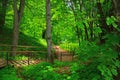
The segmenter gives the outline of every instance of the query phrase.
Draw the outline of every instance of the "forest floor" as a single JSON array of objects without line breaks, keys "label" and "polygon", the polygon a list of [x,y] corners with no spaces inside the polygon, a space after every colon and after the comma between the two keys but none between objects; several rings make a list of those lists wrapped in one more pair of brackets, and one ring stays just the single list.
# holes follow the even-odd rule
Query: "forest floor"
[{"label": "forest floor", "polygon": [[[74,57],[73,53],[71,53],[68,51],[61,48],[59,47],[61,46],[53,46],[53,49],[56,51],[54,53],[58,61],[67,62],[73,61],[73,55]],[[71,66],[68,65],[60,67],[60,70],[59,68],[58,73],[61,73],[59,74],[64,73],[65,73],[69,74],[70,72],[70,67]]]},{"label": "forest floor", "polygon": [[53,46],[54,52],[55,50],[54,54],[57,59],[57,60],[65,62],[63,61],[72,61],[73,59],[73,55],[74,57],[73,53],[71,53],[68,51],[63,49],[58,46]]},{"label": "forest floor", "polygon": [[[55,66],[60,68],[59,69],[57,72],[61,74],[64,73],[65,73],[69,74],[70,72],[70,65],[66,65],[66,61],[67,63],[72,61],[73,60],[73,56],[75,56],[68,51],[63,49],[58,46],[53,46],[54,51],[54,55],[56,56],[55,60],[59,61],[60,63],[65,62],[65,65],[61,66]],[[39,63],[46,62],[45,58],[44,60],[36,60],[30,59],[29,61],[29,65],[28,63],[28,59],[26,60],[13,60],[15,61],[11,60],[13,61],[8,61],[8,65],[9,64],[17,68],[17,67],[21,67],[31,65],[35,65]],[[5,65],[0,62],[1,64],[0,65],[4,66],[2,65]],[[1,62],[1,58],[0,60]],[[3,60],[2,61],[3,63]]]}]

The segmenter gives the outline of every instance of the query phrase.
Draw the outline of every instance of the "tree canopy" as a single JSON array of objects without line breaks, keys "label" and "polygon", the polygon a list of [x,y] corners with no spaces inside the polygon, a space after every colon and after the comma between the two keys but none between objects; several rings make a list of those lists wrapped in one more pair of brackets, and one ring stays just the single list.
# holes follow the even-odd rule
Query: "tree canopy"
[{"label": "tree canopy", "polygon": [[[4,34],[4,33],[8,34],[7,33],[6,29],[11,30],[12,30],[12,33],[8,33],[13,36],[9,38],[12,40],[8,43],[14,46],[11,47],[11,56],[16,56],[17,52],[17,48],[16,46],[22,43],[22,44],[27,45],[28,40],[25,40],[24,44],[21,40],[21,33],[32,38],[29,39],[35,39],[35,41],[39,44],[47,44],[47,48],[48,58],[49,62],[53,63],[54,61],[53,47],[54,45],[58,45],[62,48],[74,53],[77,60],[71,67],[71,74],[67,75],[67,79],[70,80],[74,79],[77,80],[112,80],[116,80],[120,79],[119,74],[120,76],[120,0],[1,0],[0,3],[0,36]],[[4,43],[4,39],[0,37],[1,44]],[[35,46],[34,41],[30,44]],[[4,36],[4,37],[8,37],[8,36]],[[69,46],[68,48],[65,46]]]}]

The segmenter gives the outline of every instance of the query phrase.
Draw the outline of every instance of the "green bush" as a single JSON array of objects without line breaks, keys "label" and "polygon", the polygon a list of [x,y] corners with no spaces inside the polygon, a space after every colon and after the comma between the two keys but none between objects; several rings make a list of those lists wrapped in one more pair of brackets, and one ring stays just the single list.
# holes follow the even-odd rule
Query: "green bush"
[{"label": "green bush", "polygon": [[[110,43],[106,42],[107,43],[103,45],[99,45],[99,46],[94,43],[84,42],[78,47],[77,51],[76,49],[76,54],[78,57],[78,62],[71,67],[71,72],[75,74],[75,72],[78,76],[79,74],[79,79],[82,80],[114,80],[113,77],[114,76],[118,75],[117,74],[117,67],[120,67],[120,61],[118,59],[118,53],[115,49],[114,51],[114,46],[110,44],[111,42]],[[108,41],[110,41],[109,39]]]},{"label": "green bush", "polygon": [[21,80],[21,79],[17,77],[17,74],[15,69],[11,67],[6,67],[1,69],[0,70],[0,80]]},{"label": "green bush", "polygon": [[22,76],[23,76],[25,80],[59,80],[57,79],[62,80],[61,78],[62,78],[60,75],[60,74],[54,72],[54,69],[50,63],[42,63],[37,65],[26,67],[23,69]]},{"label": "green bush", "polygon": [[63,49],[70,51],[70,52],[74,52],[77,47],[78,47],[78,43],[64,43],[66,44],[62,44],[59,46]]}]

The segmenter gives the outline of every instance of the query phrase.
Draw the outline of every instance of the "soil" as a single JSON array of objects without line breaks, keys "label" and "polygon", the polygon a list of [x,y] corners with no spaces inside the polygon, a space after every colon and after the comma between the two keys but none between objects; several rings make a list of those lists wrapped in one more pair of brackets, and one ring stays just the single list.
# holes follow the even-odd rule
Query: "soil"
[{"label": "soil", "polygon": [[7,64],[6,60],[2,58],[0,58],[0,68],[5,67]]},{"label": "soil", "polygon": [[60,61],[72,61],[73,59],[73,53],[72,55],[69,51],[62,49],[58,46],[53,46],[53,48],[55,52],[54,53],[56,58]]}]

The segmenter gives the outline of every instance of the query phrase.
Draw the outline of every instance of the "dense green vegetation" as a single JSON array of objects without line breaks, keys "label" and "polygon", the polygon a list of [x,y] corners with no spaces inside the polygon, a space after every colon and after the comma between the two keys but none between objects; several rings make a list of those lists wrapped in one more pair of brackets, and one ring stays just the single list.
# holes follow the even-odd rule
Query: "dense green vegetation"
[{"label": "dense green vegetation", "polygon": [[17,77],[17,74],[16,69],[15,69],[11,67],[4,67],[6,68],[2,68],[0,71],[1,76],[0,74],[0,80],[21,80],[21,79]]},{"label": "dense green vegetation", "polygon": [[[32,59],[46,58],[46,54],[47,56],[48,62],[38,63],[40,64],[31,65],[23,67],[8,66],[0,69],[0,80],[59,80],[115,80],[120,80],[120,9],[120,0],[45,0],[12,0],[2,0],[0,3],[0,58],[6,58],[7,52],[1,52],[4,51],[14,51],[8,53],[10,60],[28,60],[28,56],[24,54],[21,55],[16,52],[19,51],[46,51],[44,52],[34,52],[34,57],[32,54]],[[51,49],[55,45],[60,46],[60,48],[64,50],[69,54],[74,52],[73,61],[65,62],[61,62],[57,60],[54,53],[57,50]],[[29,48],[19,47],[21,48],[16,48],[17,45],[26,46],[33,46]],[[14,45],[12,46],[1,46],[3,45]]]}]

